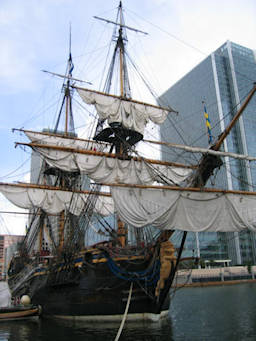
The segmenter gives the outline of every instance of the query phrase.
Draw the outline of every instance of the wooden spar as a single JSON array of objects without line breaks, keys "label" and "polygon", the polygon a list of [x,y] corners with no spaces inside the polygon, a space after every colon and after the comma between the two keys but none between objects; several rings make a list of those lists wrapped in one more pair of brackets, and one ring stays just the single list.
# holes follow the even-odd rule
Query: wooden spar
[{"label": "wooden spar", "polygon": [[15,184],[13,183],[4,183],[0,182],[0,187],[6,185],[14,187],[29,188],[39,189],[46,190],[50,190],[68,192],[76,193],[81,194],[90,194],[104,196],[110,197],[112,195],[109,193],[105,192],[101,192],[85,190],[72,190],[64,188],[38,184],[20,183]]},{"label": "wooden spar", "polygon": [[[99,185],[111,187],[124,187],[128,188],[151,189],[158,189],[165,190],[180,191],[201,192],[229,194],[248,195],[256,195],[256,192],[236,190],[228,190],[209,188],[187,187],[170,186],[164,185],[160,186],[154,185],[127,184],[107,183],[100,183]],[[45,185],[22,183],[12,184],[14,183],[0,183],[0,187],[6,185],[15,187],[30,188],[48,190],[63,191],[72,192],[80,194],[90,194],[111,197],[111,194],[106,192],[98,192],[82,190],[71,190],[63,188]]]},{"label": "wooden spar", "polygon": [[239,118],[250,101],[256,90],[256,83],[254,83],[254,87],[253,88],[249,94],[245,101],[240,108],[228,126],[219,137],[218,141],[212,146],[212,149],[216,151],[219,150],[219,149],[222,144],[224,140],[230,132],[236,122]]},{"label": "wooden spar", "polygon": [[[122,21],[122,4],[121,0],[119,5],[120,15],[120,21],[119,36],[117,41],[117,45],[119,48],[119,52],[120,82],[120,97],[122,97],[126,96],[126,92],[124,78],[125,78],[124,61],[124,42],[122,32],[123,34]],[[121,246],[121,247],[125,247],[126,243],[126,234],[127,228],[125,227],[125,223],[121,220],[119,216],[117,218],[117,232],[118,240]],[[121,142],[120,147],[120,154],[123,154],[123,145]]]},{"label": "wooden spar", "polygon": [[176,191],[193,192],[198,192],[203,193],[201,192],[210,193],[229,194],[246,195],[250,195],[255,196],[256,192],[245,191],[239,190],[228,190],[209,188],[189,187],[168,186],[166,185],[159,186],[155,185],[150,185],[130,184],[124,184],[118,183],[120,184],[114,183],[101,183],[100,185],[104,186],[115,187],[131,188],[144,189],[151,189]]},{"label": "wooden spar", "polygon": [[131,27],[126,25],[116,23],[116,22],[106,19],[96,16],[93,16],[94,18],[105,22],[114,24],[115,25],[119,25],[120,27],[128,29],[138,33],[142,33],[143,34],[148,35],[148,33],[137,29]]},{"label": "wooden spar", "polygon": [[25,133],[34,133],[40,135],[52,137],[57,137],[65,139],[71,139],[77,141],[99,145],[103,145],[107,147],[111,146],[111,144],[106,142],[92,140],[79,138],[75,136],[72,135],[72,136],[65,135],[57,132],[56,133],[44,132],[39,132],[30,130],[18,129],[15,128],[11,130],[14,131],[20,131]]},{"label": "wooden spar", "polygon": [[121,66],[123,62],[123,53],[121,47],[120,49],[120,90],[122,98],[124,95],[124,86],[123,82],[124,84],[123,79],[123,67]]},{"label": "wooden spar", "polygon": [[232,152],[223,152],[210,149],[206,148],[196,147],[192,147],[184,145],[159,141],[149,140],[143,140],[143,142],[151,143],[154,144],[163,145],[169,147],[180,149],[190,152],[197,153],[207,154],[219,156],[226,156],[231,157],[237,159],[242,159],[250,161],[256,161],[256,157],[253,157],[248,155],[231,153]]},{"label": "wooden spar", "polygon": [[124,97],[116,95],[106,93],[98,91],[85,88],[79,87],[72,85],[70,86],[75,89],[89,92],[99,94],[105,96],[114,98],[125,101],[150,107],[158,109],[165,110],[169,112],[173,112],[177,114],[178,112],[173,109],[170,107],[162,107],[152,104],[147,103]]},{"label": "wooden spar", "polygon": [[45,70],[40,70],[43,72],[48,73],[55,76],[70,80],[77,81],[82,83],[86,83],[92,85],[92,83],[88,81],[81,80],[70,76],[71,75],[62,75],[58,73],[52,72]]},{"label": "wooden spar", "polygon": [[[49,145],[33,143],[24,143],[16,142],[16,145],[21,145],[38,148],[49,149],[64,151],[74,153],[89,155],[101,156],[105,157],[114,158],[121,158],[117,154],[101,152],[92,150],[78,149],[77,149],[70,147],[62,147],[54,145]],[[198,167],[195,165],[186,165],[178,163],[164,161],[151,159],[148,159],[140,157],[131,157],[130,159],[135,161],[161,165],[167,166],[171,166],[183,168],[195,169]]]},{"label": "wooden spar", "polygon": [[70,98],[69,89],[69,82],[68,80],[67,87],[65,90],[66,103],[65,116],[65,134],[68,135],[68,121],[69,105]]},{"label": "wooden spar", "polygon": [[[231,157],[237,159],[252,161],[256,161],[256,157],[240,154],[236,154],[234,153],[217,151],[210,149],[198,147],[193,147],[177,144],[159,141],[149,140],[143,140],[144,142],[149,143],[161,145],[165,145],[171,147],[180,149],[196,153],[208,154],[212,155],[221,156],[226,156]],[[37,132],[29,130],[17,129],[13,129],[13,131],[20,131],[26,133],[26,132],[30,133],[34,133],[45,136],[56,137],[56,136],[65,139],[70,139],[70,136],[59,134],[58,133],[54,134],[47,132]],[[83,139],[76,137],[72,136],[72,140],[75,140],[87,143],[89,143],[97,145],[101,145],[107,147],[111,146],[110,145],[110,144],[106,142],[97,141],[87,139]],[[185,165],[181,165],[181,167],[183,167],[187,168],[189,166]],[[174,165],[175,166],[179,167],[179,163]],[[191,166],[191,168],[196,168],[196,166]],[[17,145],[19,144],[18,142]]]},{"label": "wooden spar", "polygon": [[[17,215],[15,214],[28,215],[34,215],[32,216],[36,215],[40,216],[41,214],[42,213],[26,212],[10,211],[0,211],[0,214],[13,214]],[[57,214],[47,213],[48,216],[57,216],[60,214]]]}]

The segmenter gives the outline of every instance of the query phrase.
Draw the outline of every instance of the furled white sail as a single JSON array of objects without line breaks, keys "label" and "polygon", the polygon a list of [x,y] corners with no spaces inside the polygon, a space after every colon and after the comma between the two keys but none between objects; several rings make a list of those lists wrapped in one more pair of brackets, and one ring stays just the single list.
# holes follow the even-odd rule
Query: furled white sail
[{"label": "furled white sail", "polygon": [[[11,202],[18,207],[26,209],[41,208],[49,214],[57,214],[64,210],[68,210],[75,215],[80,215],[88,198],[88,194],[80,193],[73,193],[69,191],[44,189],[38,188],[29,188],[6,184],[0,184],[0,192]],[[112,198],[107,196],[97,196],[94,208],[94,213],[99,214],[103,216],[107,216],[114,213],[114,206]],[[94,202],[93,196],[92,201]]]},{"label": "furled white sail", "polygon": [[122,123],[124,127],[137,131],[143,135],[145,126],[149,120],[157,124],[160,124],[164,122],[170,110],[166,110],[158,107],[123,99],[117,96],[112,96],[102,93],[95,92],[91,90],[85,89],[76,89],[85,103],[94,105],[100,118],[104,120],[107,119],[109,123],[117,122]]},{"label": "furled white sail", "polygon": [[178,184],[185,180],[191,173],[192,169],[172,166],[158,165],[150,165],[143,161],[127,160],[121,160],[117,158],[113,158],[93,155],[87,155],[73,152],[36,147],[35,149],[43,156],[45,160],[50,166],[58,168],[65,171],[79,171],[84,174],[88,175],[91,179],[97,183],[116,183],[139,184],[151,184],[155,181],[162,183]]},{"label": "furled white sail", "polygon": [[65,171],[79,171],[88,176],[94,181],[98,183],[106,182],[111,183],[144,184],[151,184],[156,181],[162,183],[175,184],[179,184],[188,178],[192,172],[190,168],[161,165],[151,165],[143,161],[127,160],[121,160],[117,158],[113,158],[86,154],[76,153],[75,150],[99,150],[101,145],[93,142],[88,143],[75,139],[62,137],[34,132],[25,131],[25,133],[32,142],[39,144],[52,146],[74,148],[74,152],[36,147],[33,148],[39,152],[50,166],[58,168]]},{"label": "furled white sail", "polygon": [[136,227],[142,227],[149,224],[160,229],[165,230],[171,229],[195,232],[232,232],[248,229],[256,233],[256,196],[240,194],[181,191],[158,189],[119,188],[116,187],[111,189],[112,194],[117,212],[120,217],[123,221]]},{"label": "furled white sail", "polygon": [[102,151],[107,144],[105,143],[98,143],[100,142],[86,140],[75,138],[65,136],[65,137],[60,136],[53,134],[55,135],[53,135],[46,133],[32,131],[24,130],[25,135],[29,138],[31,142],[35,143],[40,144],[52,145],[60,147],[65,147],[79,149],[96,150],[100,150]]}]

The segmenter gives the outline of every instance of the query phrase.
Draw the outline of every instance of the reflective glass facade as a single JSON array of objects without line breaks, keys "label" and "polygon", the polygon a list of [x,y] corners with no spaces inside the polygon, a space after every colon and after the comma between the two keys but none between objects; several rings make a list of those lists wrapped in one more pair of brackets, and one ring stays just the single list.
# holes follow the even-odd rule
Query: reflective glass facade
[{"label": "reflective glass facade", "polygon": [[[247,96],[256,80],[256,61],[254,51],[244,47],[228,41],[209,56],[163,94],[159,99],[159,103],[163,105],[168,104],[179,112],[178,117],[170,114],[167,120],[161,127],[160,132],[162,140],[165,141],[203,147],[208,147],[208,138],[204,115],[203,105],[205,104],[209,115],[214,139],[223,131]],[[231,259],[233,264],[246,264],[250,262],[256,263],[256,241],[254,233],[246,232],[244,233],[203,233],[198,235],[201,258],[205,260],[222,259]],[[255,190],[256,182],[256,164],[229,158],[224,160],[224,165],[209,180],[206,186],[209,187],[213,186],[219,188],[249,190]],[[222,148],[226,151],[256,156],[256,96],[255,94],[239,121],[233,129]],[[162,151],[162,159],[192,164],[197,164],[200,154],[191,155],[180,150],[173,150],[163,146]],[[186,247],[187,252],[196,248],[196,239],[194,235],[189,234]]]}]

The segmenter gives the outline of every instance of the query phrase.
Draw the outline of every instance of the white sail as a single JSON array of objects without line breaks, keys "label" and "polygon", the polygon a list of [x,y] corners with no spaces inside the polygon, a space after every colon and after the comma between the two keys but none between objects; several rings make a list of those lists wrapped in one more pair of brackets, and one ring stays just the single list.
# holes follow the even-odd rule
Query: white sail
[{"label": "white sail", "polygon": [[65,171],[79,171],[88,176],[97,183],[101,183],[105,182],[112,183],[141,184],[151,184],[156,181],[161,183],[178,184],[184,181],[191,174],[192,170],[188,168],[160,165],[151,165],[143,161],[127,160],[121,160],[117,158],[113,158],[93,155],[87,155],[73,152],[35,147],[34,149],[38,151],[49,165]]},{"label": "white sail", "polygon": [[[36,188],[27,188],[12,184],[0,184],[0,191],[10,202],[19,207],[24,209],[41,208],[49,214],[57,214],[64,210],[68,210],[75,215],[80,215],[85,205],[85,203],[88,198],[88,194],[74,192],[61,190],[55,190]],[[103,216],[107,216],[114,213],[114,206],[112,198],[105,196],[104,197],[98,196],[94,208],[94,213],[99,214]]]},{"label": "white sail", "polygon": [[85,103],[94,105],[100,118],[104,120],[107,119],[108,123],[117,122],[122,123],[125,128],[131,129],[137,131],[143,135],[145,126],[148,122],[150,120],[156,124],[160,124],[164,122],[170,110],[166,110],[159,107],[154,106],[123,99],[117,96],[112,96],[102,93],[95,92],[87,89],[76,89]]},{"label": "white sail", "polygon": [[185,180],[190,176],[192,171],[190,168],[161,165],[151,165],[143,161],[127,160],[122,160],[115,158],[78,153],[81,150],[97,150],[105,146],[92,141],[88,142],[80,140],[33,132],[24,131],[25,133],[32,142],[39,144],[52,146],[74,148],[72,152],[68,151],[36,147],[33,148],[39,152],[50,166],[58,168],[62,170],[71,172],[78,171],[88,176],[94,181],[98,183],[106,182],[111,183],[144,184],[151,184],[156,181],[156,182],[172,184],[179,184]]},{"label": "white sail", "polygon": [[165,230],[169,229],[196,232],[237,232],[248,229],[256,233],[256,196],[240,194],[181,191],[158,189],[140,189],[115,187],[111,189],[112,195],[118,215],[125,222],[136,227],[142,227],[147,225],[151,225],[160,229]]},{"label": "white sail", "polygon": [[79,149],[96,150],[100,150],[102,151],[107,144],[105,143],[101,143],[93,141],[74,138],[66,136],[59,136],[55,134],[53,135],[46,133],[32,131],[24,130],[25,135],[29,138],[31,142],[41,144],[52,145],[61,147],[65,147]]}]

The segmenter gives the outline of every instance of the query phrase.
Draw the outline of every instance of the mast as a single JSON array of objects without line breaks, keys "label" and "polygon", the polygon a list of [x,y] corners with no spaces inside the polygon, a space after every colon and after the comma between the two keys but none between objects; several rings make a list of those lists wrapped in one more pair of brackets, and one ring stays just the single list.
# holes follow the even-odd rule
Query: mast
[{"label": "mast", "polygon": [[[96,17],[97,19],[119,26],[118,35],[110,68],[107,78],[105,88],[108,92],[110,90],[115,62],[116,55],[119,53],[119,66],[120,98],[123,99],[131,98],[128,73],[125,56],[125,42],[127,39],[124,35],[124,30],[125,28],[139,32],[139,30],[134,29],[125,25],[124,23],[122,1],[119,1],[117,17],[116,23],[102,18]],[[97,141],[113,142],[110,150],[110,154],[114,148],[117,155],[121,158],[127,158],[129,149],[143,138],[142,134],[134,130],[125,128],[121,122],[115,122],[109,123],[110,127],[103,129],[103,124],[104,120],[99,120],[94,139]],[[127,229],[126,227],[119,217],[117,217],[117,231],[118,241],[121,246],[125,248],[126,242]],[[119,16],[119,22],[117,21]]]},{"label": "mast", "polygon": [[228,135],[235,124],[239,118],[242,114],[245,109],[253,96],[256,90],[256,83],[254,83],[254,85],[248,96],[236,114],[228,126],[219,137],[218,141],[213,145],[211,149],[215,150],[213,151],[218,151],[220,148],[224,140]]},{"label": "mast", "polygon": [[[66,100],[65,113],[65,128],[64,133],[67,137],[69,130],[69,112],[71,116],[71,106],[70,85],[70,81],[69,77],[72,77],[72,73],[73,67],[71,52],[71,27],[70,25],[69,44],[69,49],[68,70],[68,76],[66,84],[65,89],[64,99]],[[60,213],[59,220],[59,239],[59,252],[61,253],[63,249],[64,243],[65,216],[65,212],[64,210]],[[61,176],[61,184],[64,188],[65,185],[64,176]]]},{"label": "mast", "polygon": [[121,0],[119,5],[120,15],[120,22],[119,35],[117,45],[119,46],[120,56],[120,94],[123,98],[124,94],[124,79],[123,81],[124,73],[123,65],[124,53],[124,45],[122,33],[122,3]]},{"label": "mast", "polygon": [[[115,40],[115,46],[109,70],[106,79],[104,90],[105,94],[109,93],[111,88],[114,68],[116,64],[116,60],[119,54],[119,97],[122,100],[130,100],[131,98],[129,80],[127,67],[125,46],[128,40],[127,39],[125,29],[132,30],[138,33],[147,34],[144,32],[125,25],[123,14],[122,0],[119,3],[116,22],[99,17],[93,17],[104,22],[113,24],[119,27],[117,39],[113,34]],[[100,118],[96,130],[94,140],[108,142],[112,143],[111,152],[114,148],[116,153],[121,157],[127,157],[129,149],[143,138],[143,135],[139,132],[124,126],[119,120],[109,123],[109,127],[103,129],[103,125],[106,119],[107,118]],[[126,115],[124,109],[118,108],[123,112],[122,115]]]},{"label": "mast", "polygon": [[69,44],[69,50],[68,69],[68,77],[66,86],[65,90],[66,104],[65,126],[65,132],[66,136],[68,134],[69,120],[69,110],[71,116],[71,105],[70,86],[70,79],[68,78],[72,77],[72,72],[74,67],[73,65],[71,51],[71,25],[70,25]]},{"label": "mast", "polygon": [[[122,15],[123,17],[122,8],[122,4],[121,0],[119,4],[120,18],[120,22],[119,35],[117,43],[117,45],[119,48],[119,60],[120,66],[119,64],[120,70],[120,96],[122,97],[126,96],[126,93],[124,93],[124,65],[123,67],[124,59],[124,47],[123,34],[122,23],[123,25],[122,19],[123,21]],[[118,240],[121,246],[125,248],[126,240],[126,236],[127,230],[124,223],[120,218],[119,215],[117,221],[118,226],[117,231]],[[122,145],[120,147],[120,155],[121,153],[122,155],[123,151]]]},{"label": "mast", "polygon": [[72,106],[71,87],[70,80],[72,80],[72,72],[74,68],[74,65],[72,60],[71,47],[71,27],[70,25],[69,40],[69,53],[67,69],[67,74],[64,78],[66,81],[63,86],[64,88],[64,95],[63,99],[54,131],[56,133],[58,129],[59,124],[64,105],[65,103],[65,117],[64,130],[64,134],[67,136],[70,132],[74,132],[74,123],[72,110]]},{"label": "mast", "polygon": [[66,104],[65,120],[65,135],[67,135],[68,131],[68,111],[70,98],[69,85],[69,81],[68,79],[66,90],[65,88]]},{"label": "mast", "polygon": [[[60,120],[63,110],[64,110],[64,136],[68,137],[72,131],[74,134],[74,123],[72,110],[72,106],[71,87],[70,81],[72,78],[72,72],[74,68],[71,51],[71,26],[70,24],[69,35],[69,50],[68,55],[67,70],[63,85],[64,93],[63,99],[55,126],[54,133],[57,133],[60,128],[59,127]],[[60,212],[58,220],[58,240],[59,242],[58,249],[59,254],[63,251],[65,234],[65,229],[66,217],[65,210]],[[70,176],[64,173],[60,172],[55,173],[55,171],[51,169],[46,170],[45,174],[54,175],[58,174],[57,176],[59,179],[59,185],[63,188],[67,187],[66,176]],[[65,111],[64,109],[65,105]]]}]

